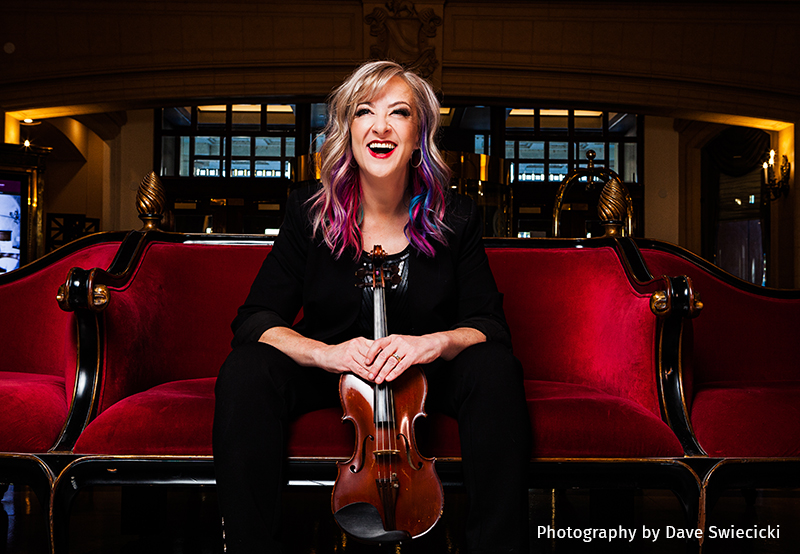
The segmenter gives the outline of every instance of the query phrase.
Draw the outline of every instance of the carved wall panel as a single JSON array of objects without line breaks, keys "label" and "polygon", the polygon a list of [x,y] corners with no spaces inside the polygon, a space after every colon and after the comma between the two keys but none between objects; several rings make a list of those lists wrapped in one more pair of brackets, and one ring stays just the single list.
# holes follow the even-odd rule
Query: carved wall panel
[{"label": "carved wall panel", "polygon": [[441,5],[417,4],[407,0],[392,0],[382,4],[364,3],[365,16],[364,20],[368,28],[370,39],[368,57],[375,59],[389,59],[402,63],[422,76],[439,83],[441,74],[441,27],[444,19],[436,12],[441,13]]}]

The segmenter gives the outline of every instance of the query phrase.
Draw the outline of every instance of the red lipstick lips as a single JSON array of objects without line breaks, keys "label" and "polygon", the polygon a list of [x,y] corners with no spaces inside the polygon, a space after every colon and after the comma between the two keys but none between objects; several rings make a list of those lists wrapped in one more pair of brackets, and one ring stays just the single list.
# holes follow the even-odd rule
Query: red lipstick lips
[{"label": "red lipstick lips", "polygon": [[390,156],[396,148],[396,144],[388,141],[376,141],[368,144],[368,148],[372,156],[378,158],[386,158]]}]

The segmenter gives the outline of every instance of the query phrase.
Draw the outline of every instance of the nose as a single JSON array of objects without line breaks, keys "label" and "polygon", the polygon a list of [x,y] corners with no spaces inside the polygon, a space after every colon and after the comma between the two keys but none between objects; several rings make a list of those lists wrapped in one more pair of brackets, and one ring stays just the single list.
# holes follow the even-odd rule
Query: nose
[{"label": "nose", "polygon": [[373,125],[373,132],[380,136],[385,135],[391,128],[386,114],[381,113],[377,113]]}]

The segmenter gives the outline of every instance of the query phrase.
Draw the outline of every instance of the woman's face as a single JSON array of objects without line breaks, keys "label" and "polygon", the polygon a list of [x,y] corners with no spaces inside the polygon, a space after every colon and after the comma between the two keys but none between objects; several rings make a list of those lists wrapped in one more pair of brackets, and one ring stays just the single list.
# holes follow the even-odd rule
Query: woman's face
[{"label": "woman's face", "polygon": [[419,142],[418,122],[411,89],[400,77],[393,77],[371,100],[357,104],[354,118],[350,125],[351,147],[363,178],[396,178],[405,180],[410,159]]}]

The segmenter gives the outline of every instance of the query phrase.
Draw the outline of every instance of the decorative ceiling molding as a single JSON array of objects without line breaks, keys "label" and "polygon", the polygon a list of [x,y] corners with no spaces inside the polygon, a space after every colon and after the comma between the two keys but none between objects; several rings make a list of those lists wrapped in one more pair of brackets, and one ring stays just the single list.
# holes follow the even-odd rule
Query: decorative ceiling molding
[{"label": "decorative ceiling molding", "polygon": [[442,26],[443,20],[429,7],[418,10],[413,2],[406,0],[390,0],[381,7],[375,7],[372,12],[365,16],[364,21],[370,28],[370,35],[378,39],[370,48],[370,57],[376,59],[390,59],[403,64],[425,78],[431,77],[439,67],[435,45],[430,44],[436,36],[438,26]]}]

